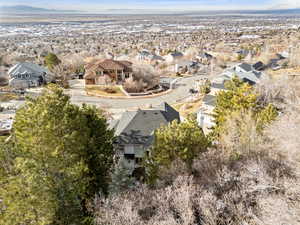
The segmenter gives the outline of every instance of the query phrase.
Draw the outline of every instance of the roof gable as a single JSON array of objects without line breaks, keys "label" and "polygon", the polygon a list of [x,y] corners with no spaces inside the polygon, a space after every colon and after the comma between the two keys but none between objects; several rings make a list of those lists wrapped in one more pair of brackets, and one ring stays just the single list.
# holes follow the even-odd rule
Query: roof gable
[{"label": "roof gable", "polygon": [[163,103],[161,106],[155,109],[144,110],[140,110],[129,112],[125,112],[122,116],[115,128],[116,135],[126,134],[130,134],[134,131],[139,133],[139,134],[144,136],[148,136],[152,135],[154,131],[162,125],[165,125],[172,121],[176,119],[180,120],[179,113],[169,105],[167,103]]},{"label": "roof gable", "polygon": [[238,64],[240,65],[236,66],[247,72],[249,72],[253,70],[252,65],[245,63],[241,63],[243,64]]},{"label": "roof gable", "polygon": [[11,76],[22,73],[36,73],[40,74],[43,73],[50,74],[48,70],[47,69],[43,67],[33,63],[23,62],[24,63],[19,63],[12,67],[8,72],[9,75]]}]

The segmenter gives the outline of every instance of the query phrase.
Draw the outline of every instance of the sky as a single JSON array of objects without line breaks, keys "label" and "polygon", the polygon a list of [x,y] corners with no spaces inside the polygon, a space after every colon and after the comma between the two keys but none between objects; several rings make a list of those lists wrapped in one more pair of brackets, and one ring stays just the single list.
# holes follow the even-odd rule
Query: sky
[{"label": "sky", "polygon": [[37,7],[56,9],[90,11],[90,12],[108,9],[133,9],[178,10],[229,10],[244,9],[248,10],[253,9],[272,9],[295,8],[300,8],[300,0],[0,0],[0,5],[25,5]]}]

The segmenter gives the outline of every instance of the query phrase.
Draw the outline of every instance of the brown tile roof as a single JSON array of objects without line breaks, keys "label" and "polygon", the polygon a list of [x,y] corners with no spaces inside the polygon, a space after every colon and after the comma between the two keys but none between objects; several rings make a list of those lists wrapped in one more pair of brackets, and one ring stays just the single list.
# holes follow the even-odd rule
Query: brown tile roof
[{"label": "brown tile roof", "polygon": [[122,64],[126,67],[127,67],[131,68],[132,66],[132,62],[124,60],[119,60],[121,61],[117,61]]},{"label": "brown tile roof", "polygon": [[131,70],[132,63],[128,61],[118,61],[110,59],[105,59],[107,60],[102,60],[94,61],[85,65],[85,67],[86,73],[84,77],[87,78],[95,78],[96,76],[95,70],[96,71],[103,70],[124,70],[126,71]]},{"label": "brown tile roof", "polygon": [[129,67],[124,64],[122,62],[109,59],[107,59],[101,62],[97,63],[97,65],[101,67],[105,70],[121,70],[126,69],[126,67]]},{"label": "brown tile roof", "polygon": [[84,76],[85,79],[89,79],[96,78],[96,73],[93,71],[90,70],[86,71],[86,72]]}]

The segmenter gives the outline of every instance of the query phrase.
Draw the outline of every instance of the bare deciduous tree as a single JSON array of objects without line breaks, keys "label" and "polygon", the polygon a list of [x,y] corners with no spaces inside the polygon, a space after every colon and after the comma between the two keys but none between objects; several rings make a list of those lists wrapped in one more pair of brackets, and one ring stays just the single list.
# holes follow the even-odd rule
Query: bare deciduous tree
[{"label": "bare deciduous tree", "polygon": [[142,92],[150,89],[154,87],[159,84],[159,76],[157,72],[155,71],[151,65],[147,65],[137,64],[133,66],[133,74],[131,78],[126,79],[124,86],[125,89],[130,92]]}]

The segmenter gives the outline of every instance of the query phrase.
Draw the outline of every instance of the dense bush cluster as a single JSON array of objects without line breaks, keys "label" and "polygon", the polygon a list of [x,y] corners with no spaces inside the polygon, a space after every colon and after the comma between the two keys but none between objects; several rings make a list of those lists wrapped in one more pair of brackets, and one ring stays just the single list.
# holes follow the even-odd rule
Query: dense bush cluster
[{"label": "dense bush cluster", "polygon": [[145,157],[144,164],[145,173],[138,179],[134,178],[119,164],[114,165],[114,155],[112,144],[114,139],[112,131],[108,129],[105,118],[96,109],[85,106],[81,107],[70,104],[69,99],[61,90],[51,86],[40,98],[28,100],[25,106],[18,111],[12,136],[4,143],[0,145],[0,200],[0,224],[51,224],[142,225],[198,225],[283,224],[298,224],[300,220],[300,156],[299,152],[300,144],[298,133],[300,129],[300,82],[295,80],[261,82],[255,89],[234,79],[228,85],[229,91],[220,93],[217,97],[215,116],[218,121],[212,132],[217,131],[217,135],[206,136],[192,116],[180,123],[176,121],[157,130],[154,135],[155,139],[150,154]]},{"label": "dense bush cluster", "polygon": [[[299,178],[300,166],[300,142],[297,137],[297,133],[300,129],[299,105],[300,99],[298,82],[285,80],[285,83],[263,83],[251,91],[254,97],[253,106],[245,105],[238,110],[234,109],[227,113],[218,136],[207,150],[193,156],[192,170],[188,169],[182,154],[176,156],[175,149],[180,148],[186,153],[180,144],[182,139],[176,137],[176,129],[174,124],[162,129],[155,135],[160,135],[154,148],[159,147],[155,152],[156,162],[167,162],[167,166],[159,167],[156,183],[151,185],[141,184],[129,189],[121,191],[106,198],[98,196],[89,208],[94,211],[96,224],[101,225],[108,224],[112,225],[123,224],[139,225],[160,224],[172,225],[193,224],[225,225],[230,224],[297,224],[300,220],[300,182]],[[272,115],[269,120],[264,120],[264,127],[254,114],[255,109],[259,106],[265,105],[267,110],[269,103],[273,105],[271,111],[265,110]],[[233,94],[247,88],[242,84]],[[274,114],[275,105],[279,113]],[[175,129],[175,133],[170,131]]]},{"label": "dense bush cluster", "polygon": [[158,85],[159,83],[159,74],[152,69],[154,68],[148,65],[142,65],[136,64],[133,68],[133,76],[127,79],[126,80],[123,86],[124,86],[125,90],[130,93],[138,93],[146,91]]}]

